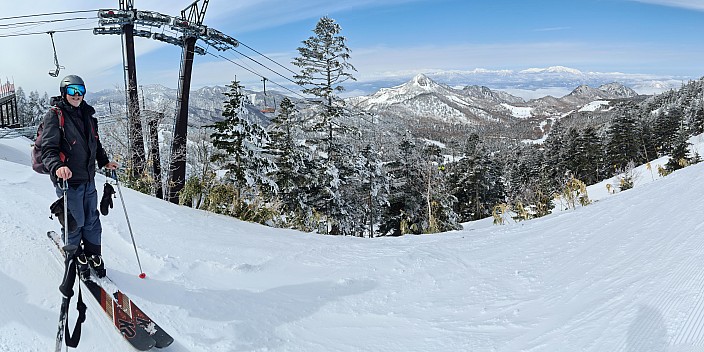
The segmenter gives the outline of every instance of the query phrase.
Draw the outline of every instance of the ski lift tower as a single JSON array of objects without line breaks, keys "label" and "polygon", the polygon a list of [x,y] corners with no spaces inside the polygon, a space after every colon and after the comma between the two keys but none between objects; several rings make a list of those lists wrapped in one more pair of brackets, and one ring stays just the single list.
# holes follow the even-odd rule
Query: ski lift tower
[{"label": "ski lift tower", "polygon": [[181,12],[181,18],[175,18],[172,29],[179,30],[183,35],[183,47],[179,78],[179,87],[177,100],[176,115],[171,153],[170,178],[168,185],[168,200],[173,203],[179,204],[179,193],[185,184],[186,168],[186,155],[188,112],[192,70],[195,46],[199,36],[206,34],[206,28],[202,25],[209,0],[204,0],[199,10],[197,0]]},{"label": "ski lift tower", "polygon": [[[139,134],[139,138],[135,138],[134,150],[140,153],[133,155],[133,164],[139,166],[139,171],[144,172],[144,143],[141,131],[141,122],[138,104],[133,36],[145,37],[182,47],[182,60],[180,69],[178,97],[171,150],[171,158],[166,196],[169,201],[178,203],[178,194],[185,184],[186,162],[186,150],[189,96],[194,53],[205,56],[206,50],[196,44],[197,40],[201,40],[218,51],[223,51],[237,47],[239,43],[236,39],[216,30],[202,25],[209,0],[203,0],[200,8],[197,0],[181,12],[181,17],[173,17],[150,11],[138,11],[133,8],[133,0],[120,0],[120,10],[99,10],[100,27],[94,29],[94,34],[111,34],[124,35],[127,60],[127,74],[126,85],[129,94],[128,103],[131,124]],[[146,30],[136,30],[134,24],[158,28],[169,26],[171,30],[179,32],[182,36],[176,37],[161,33],[152,33]]]},{"label": "ski lift tower", "polygon": [[185,184],[186,166],[186,149],[189,99],[194,53],[205,55],[205,50],[195,44],[200,39],[216,50],[223,51],[239,46],[239,42],[235,39],[212,28],[202,25],[209,0],[203,0],[200,9],[197,0],[182,11],[180,18],[174,18],[171,29],[182,33],[182,59],[179,77],[179,84],[174,133],[171,151],[170,177],[168,185],[168,200],[178,204],[179,198],[178,194]]},{"label": "ski lift tower", "polygon": [[135,29],[134,25],[137,18],[137,12],[134,8],[133,4],[133,0],[119,0],[120,10],[99,10],[99,22],[102,27],[95,28],[93,32],[97,35],[102,34],[121,34],[123,37],[123,49],[125,54],[126,64],[124,68],[126,72],[125,86],[126,90],[127,110],[129,122],[128,135],[128,150],[132,177],[137,178],[144,173],[146,166],[145,147],[143,138],[142,125],[138,100],[135,53],[134,46],[134,36],[140,33],[135,33]]}]

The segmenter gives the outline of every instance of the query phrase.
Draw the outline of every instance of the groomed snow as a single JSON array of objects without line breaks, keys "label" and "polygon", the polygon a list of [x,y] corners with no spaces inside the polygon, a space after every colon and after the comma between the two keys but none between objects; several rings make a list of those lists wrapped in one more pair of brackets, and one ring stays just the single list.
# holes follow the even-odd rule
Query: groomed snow
[{"label": "groomed snow", "polygon": [[596,100],[585,105],[577,111],[582,112],[591,112],[595,111],[603,106],[608,106],[609,102],[610,101],[600,100]]},{"label": "groomed snow", "polygon": [[[323,236],[261,226],[168,203],[122,188],[147,279],[141,281],[120,202],[103,221],[105,258],[109,275],[177,341],[163,351],[390,351],[696,351],[704,344],[704,166],[700,163],[663,178],[644,173],[634,189],[609,195],[602,184],[589,189],[599,201],[586,207],[559,212],[540,219],[494,227],[488,219],[465,224],[465,230],[442,234],[371,239]],[[0,140],[0,316],[0,351],[47,351],[53,349],[60,301],[58,286],[63,271],[44,233],[58,227],[58,222],[49,219],[48,205],[55,199],[48,177],[34,173],[28,165],[29,140]],[[79,351],[130,351],[129,345],[119,336],[97,305],[91,301]]]},{"label": "groomed snow", "polygon": [[511,114],[513,117],[525,119],[526,118],[530,118],[532,115],[533,108],[531,107],[517,107],[506,103],[502,103],[501,106],[502,106],[511,112]]}]

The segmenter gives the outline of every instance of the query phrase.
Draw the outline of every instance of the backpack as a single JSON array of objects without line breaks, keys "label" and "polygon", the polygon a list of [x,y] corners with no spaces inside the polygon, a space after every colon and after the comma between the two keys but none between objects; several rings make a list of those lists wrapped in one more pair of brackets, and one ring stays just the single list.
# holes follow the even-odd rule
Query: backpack
[{"label": "backpack", "polygon": [[[37,129],[37,135],[34,143],[32,149],[31,155],[32,167],[35,172],[42,174],[49,174],[50,171],[46,168],[42,161],[42,153],[41,146],[42,142],[43,122],[41,122]],[[64,117],[62,112],[60,108],[53,106],[52,105],[51,110],[55,112],[59,120],[59,126],[62,136],[64,132]],[[60,161],[64,162],[66,158],[65,154],[63,152],[59,152]]]}]

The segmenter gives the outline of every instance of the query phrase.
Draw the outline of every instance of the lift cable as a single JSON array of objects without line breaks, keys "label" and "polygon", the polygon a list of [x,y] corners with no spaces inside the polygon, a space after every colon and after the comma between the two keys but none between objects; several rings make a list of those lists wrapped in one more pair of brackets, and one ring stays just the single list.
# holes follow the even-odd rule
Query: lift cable
[{"label": "lift cable", "polygon": [[46,16],[57,15],[69,14],[82,13],[94,12],[98,12],[100,10],[82,10],[80,11],[67,11],[63,12],[47,13],[38,14],[26,15],[1,18],[0,17],[0,21],[23,18],[36,17]]},{"label": "lift cable", "polygon": [[76,20],[93,20],[99,17],[76,17],[74,18],[56,19],[52,20],[34,21],[3,24],[0,24],[0,28],[4,27],[9,28],[24,26],[43,24],[56,22],[60,22]]},{"label": "lift cable", "polygon": [[[215,57],[219,57],[225,60],[230,62],[235,65],[253,74],[262,78],[266,78],[265,77],[258,73],[222,55],[216,55],[211,53],[207,53]],[[292,93],[302,98],[302,99],[306,99],[307,98],[298,92],[292,90],[274,81],[267,79],[270,82],[278,86],[283,89]]]},{"label": "lift cable", "polygon": [[294,74],[294,75],[297,74],[296,72],[284,66],[272,59],[260,52],[249,46],[245,44],[240,41],[238,41],[240,45],[241,45],[251,50],[270,61],[281,67],[290,72]]},{"label": "lift cable", "polygon": [[[46,30],[41,32],[24,33],[8,34],[0,35],[0,38],[9,37],[27,36],[32,35],[43,35],[47,34]],[[70,32],[87,31],[93,31],[93,28],[88,28],[84,29],[76,29],[58,30],[53,31],[56,33]]]},{"label": "lift cable", "polygon": [[298,85],[298,82],[295,81],[287,77],[272,69],[258,61],[251,57],[235,49],[231,48],[230,50],[231,50],[241,55],[254,62],[272,72],[281,77],[294,84]]}]

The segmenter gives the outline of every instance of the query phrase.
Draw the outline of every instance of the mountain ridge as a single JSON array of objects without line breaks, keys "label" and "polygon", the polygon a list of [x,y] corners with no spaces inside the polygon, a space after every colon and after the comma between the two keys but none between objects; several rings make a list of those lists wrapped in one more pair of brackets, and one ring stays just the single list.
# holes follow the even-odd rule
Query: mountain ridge
[{"label": "mountain ridge", "polygon": [[371,95],[346,99],[351,105],[371,113],[392,115],[413,118],[421,117],[435,119],[439,121],[472,124],[483,124],[489,122],[506,121],[516,118],[522,118],[555,116],[574,111],[595,100],[629,99],[639,96],[636,91],[618,82],[612,82],[593,88],[584,84],[577,86],[571,93],[558,98],[547,96],[542,98],[525,101],[524,99],[499,90],[493,90],[485,86],[468,85],[460,89],[436,82],[424,74],[419,74],[406,83],[389,88],[384,88]]}]

